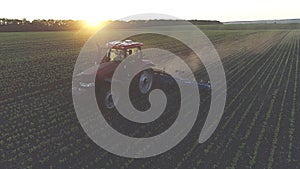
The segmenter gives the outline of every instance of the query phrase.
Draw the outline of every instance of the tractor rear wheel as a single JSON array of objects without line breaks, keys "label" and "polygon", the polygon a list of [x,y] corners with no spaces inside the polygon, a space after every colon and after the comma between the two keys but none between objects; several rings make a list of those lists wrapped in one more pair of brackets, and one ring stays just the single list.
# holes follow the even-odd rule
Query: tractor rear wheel
[{"label": "tractor rear wheel", "polygon": [[153,83],[153,71],[152,69],[148,69],[143,71],[140,73],[138,84],[139,88],[139,90],[142,94],[146,94],[152,89]]}]

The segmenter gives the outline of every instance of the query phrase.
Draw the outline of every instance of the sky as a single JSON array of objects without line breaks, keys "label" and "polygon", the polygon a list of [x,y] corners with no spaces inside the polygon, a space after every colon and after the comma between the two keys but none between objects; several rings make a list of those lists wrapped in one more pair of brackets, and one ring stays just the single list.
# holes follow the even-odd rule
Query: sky
[{"label": "sky", "polygon": [[1,2],[0,11],[0,18],[6,18],[19,19],[26,18],[30,20],[37,19],[63,19],[88,20],[92,21],[99,20],[117,20],[132,15],[143,13],[158,13],[167,14],[182,19],[216,20],[223,22],[230,21],[239,21],[284,19],[300,18],[300,0],[286,0],[282,1],[274,0],[249,0],[245,1],[239,0],[183,0],[179,1],[171,0],[117,0],[82,0],[80,1],[74,0],[5,0]]}]

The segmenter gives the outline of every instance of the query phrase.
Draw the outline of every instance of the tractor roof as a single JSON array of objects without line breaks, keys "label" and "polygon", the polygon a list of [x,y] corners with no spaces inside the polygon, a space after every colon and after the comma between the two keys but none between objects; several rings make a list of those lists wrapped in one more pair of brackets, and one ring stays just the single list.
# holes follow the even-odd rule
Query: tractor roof
[{"label": "tractor roof", "polygon": [[120,49],[126,49],[130,48],[139,47],[143,46],[143,43],[139,42],[134,42],[131,40],[126,40],[122,41],[116,41],[108,42],[107,45],[109,48]]}]

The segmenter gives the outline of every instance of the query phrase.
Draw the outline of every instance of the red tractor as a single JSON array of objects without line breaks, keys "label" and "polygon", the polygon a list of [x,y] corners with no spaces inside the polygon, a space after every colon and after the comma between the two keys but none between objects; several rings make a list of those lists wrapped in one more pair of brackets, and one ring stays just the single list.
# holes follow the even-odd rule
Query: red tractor
[{"label": "red tractor", "polygon": [[[125,58],[130,57],[131,60],[134,60],[134,64],[128,65],[132,68],[136,69],[136,72],[140,72],[134,77],[134,83],[135,87],[138,87],[138,91],[142,94],[146,94],[150,92],[152,88],[153,84],[153,78],[154,73],[153,69],[154,65],[151,61],[143,59],[141,48],[144,44],[139,42],[134,42],[131,40],[126,40],[124,41],[115,41],[107,43],[108,49],[106,54],[103,58],[98,66],[96,74],[95,84],[93,83],[86,82],[85,83],[83,79],[79,84],[81,88],[88,88],[95,85],[95,90],[97,98],[101,105],[105,108],[110,109],[114,109],[115,105],[112,98],[111,85],[113,75],[116,69]],[[80,73],[83,75],[89,75],[88,71],[84,71],[86,72]],[[122,84],[122,79],[118,79],[119,83]],[[128,78],[127,76],[122,78]]]}]

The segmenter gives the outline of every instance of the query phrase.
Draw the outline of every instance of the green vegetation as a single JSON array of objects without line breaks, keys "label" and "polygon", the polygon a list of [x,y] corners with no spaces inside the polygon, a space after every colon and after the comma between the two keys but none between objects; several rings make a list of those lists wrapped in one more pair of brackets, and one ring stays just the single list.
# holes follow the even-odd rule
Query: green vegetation
[{"label": "green vegetation", "polygon": [[[4,168],[140,168],[265,168],[281,168],[285,167],[294,168],[299,166],[300,135],[296,130],[299,126],[298,104],[299,92],[299,60],[300,30],[291,30],[299,26],[276,24],[266,27],[261,24],[252,25],[218,25],[200,26],[215,46],[223,62],[228,86],[227,101],[223,117],[215,133],[206,143],[200,145],[197,141],[209,106],[210,98],[204,98],[201,103],[201,109],[195,126],[189,135],[179,144],[169,151],[161,155],[147,159],[131,159],[118,157],[107,152],[99,147],[88,138],[82,129],[77,119],[72,100],[71,84],[74,65],[80,50],[91,34],[84,32],[25,32],[0,33],[0,94],[0,166]],[[142,41],[146,47],[158,47],[166,49],[182,56],[190,54],[189,50],[181,43],[165,37],[152,34],[147,34],[133,37],[132,39]],[[171,113],[161,125],[153,126],[152,130],[145,132],[144,128],[134,128],[130,135],[152,136],[152,131],[160,131],[173,122],[176,117],[176,113]],[[207,79],[207,75],[201,64],[199,68],[194,70],[197,77]],[[121,128],[127,128],[124,124],[114,122]],[[188,65],[199,62],[187,59]],[[118,121],[113,115],[107,115],[110,119]]]}]

